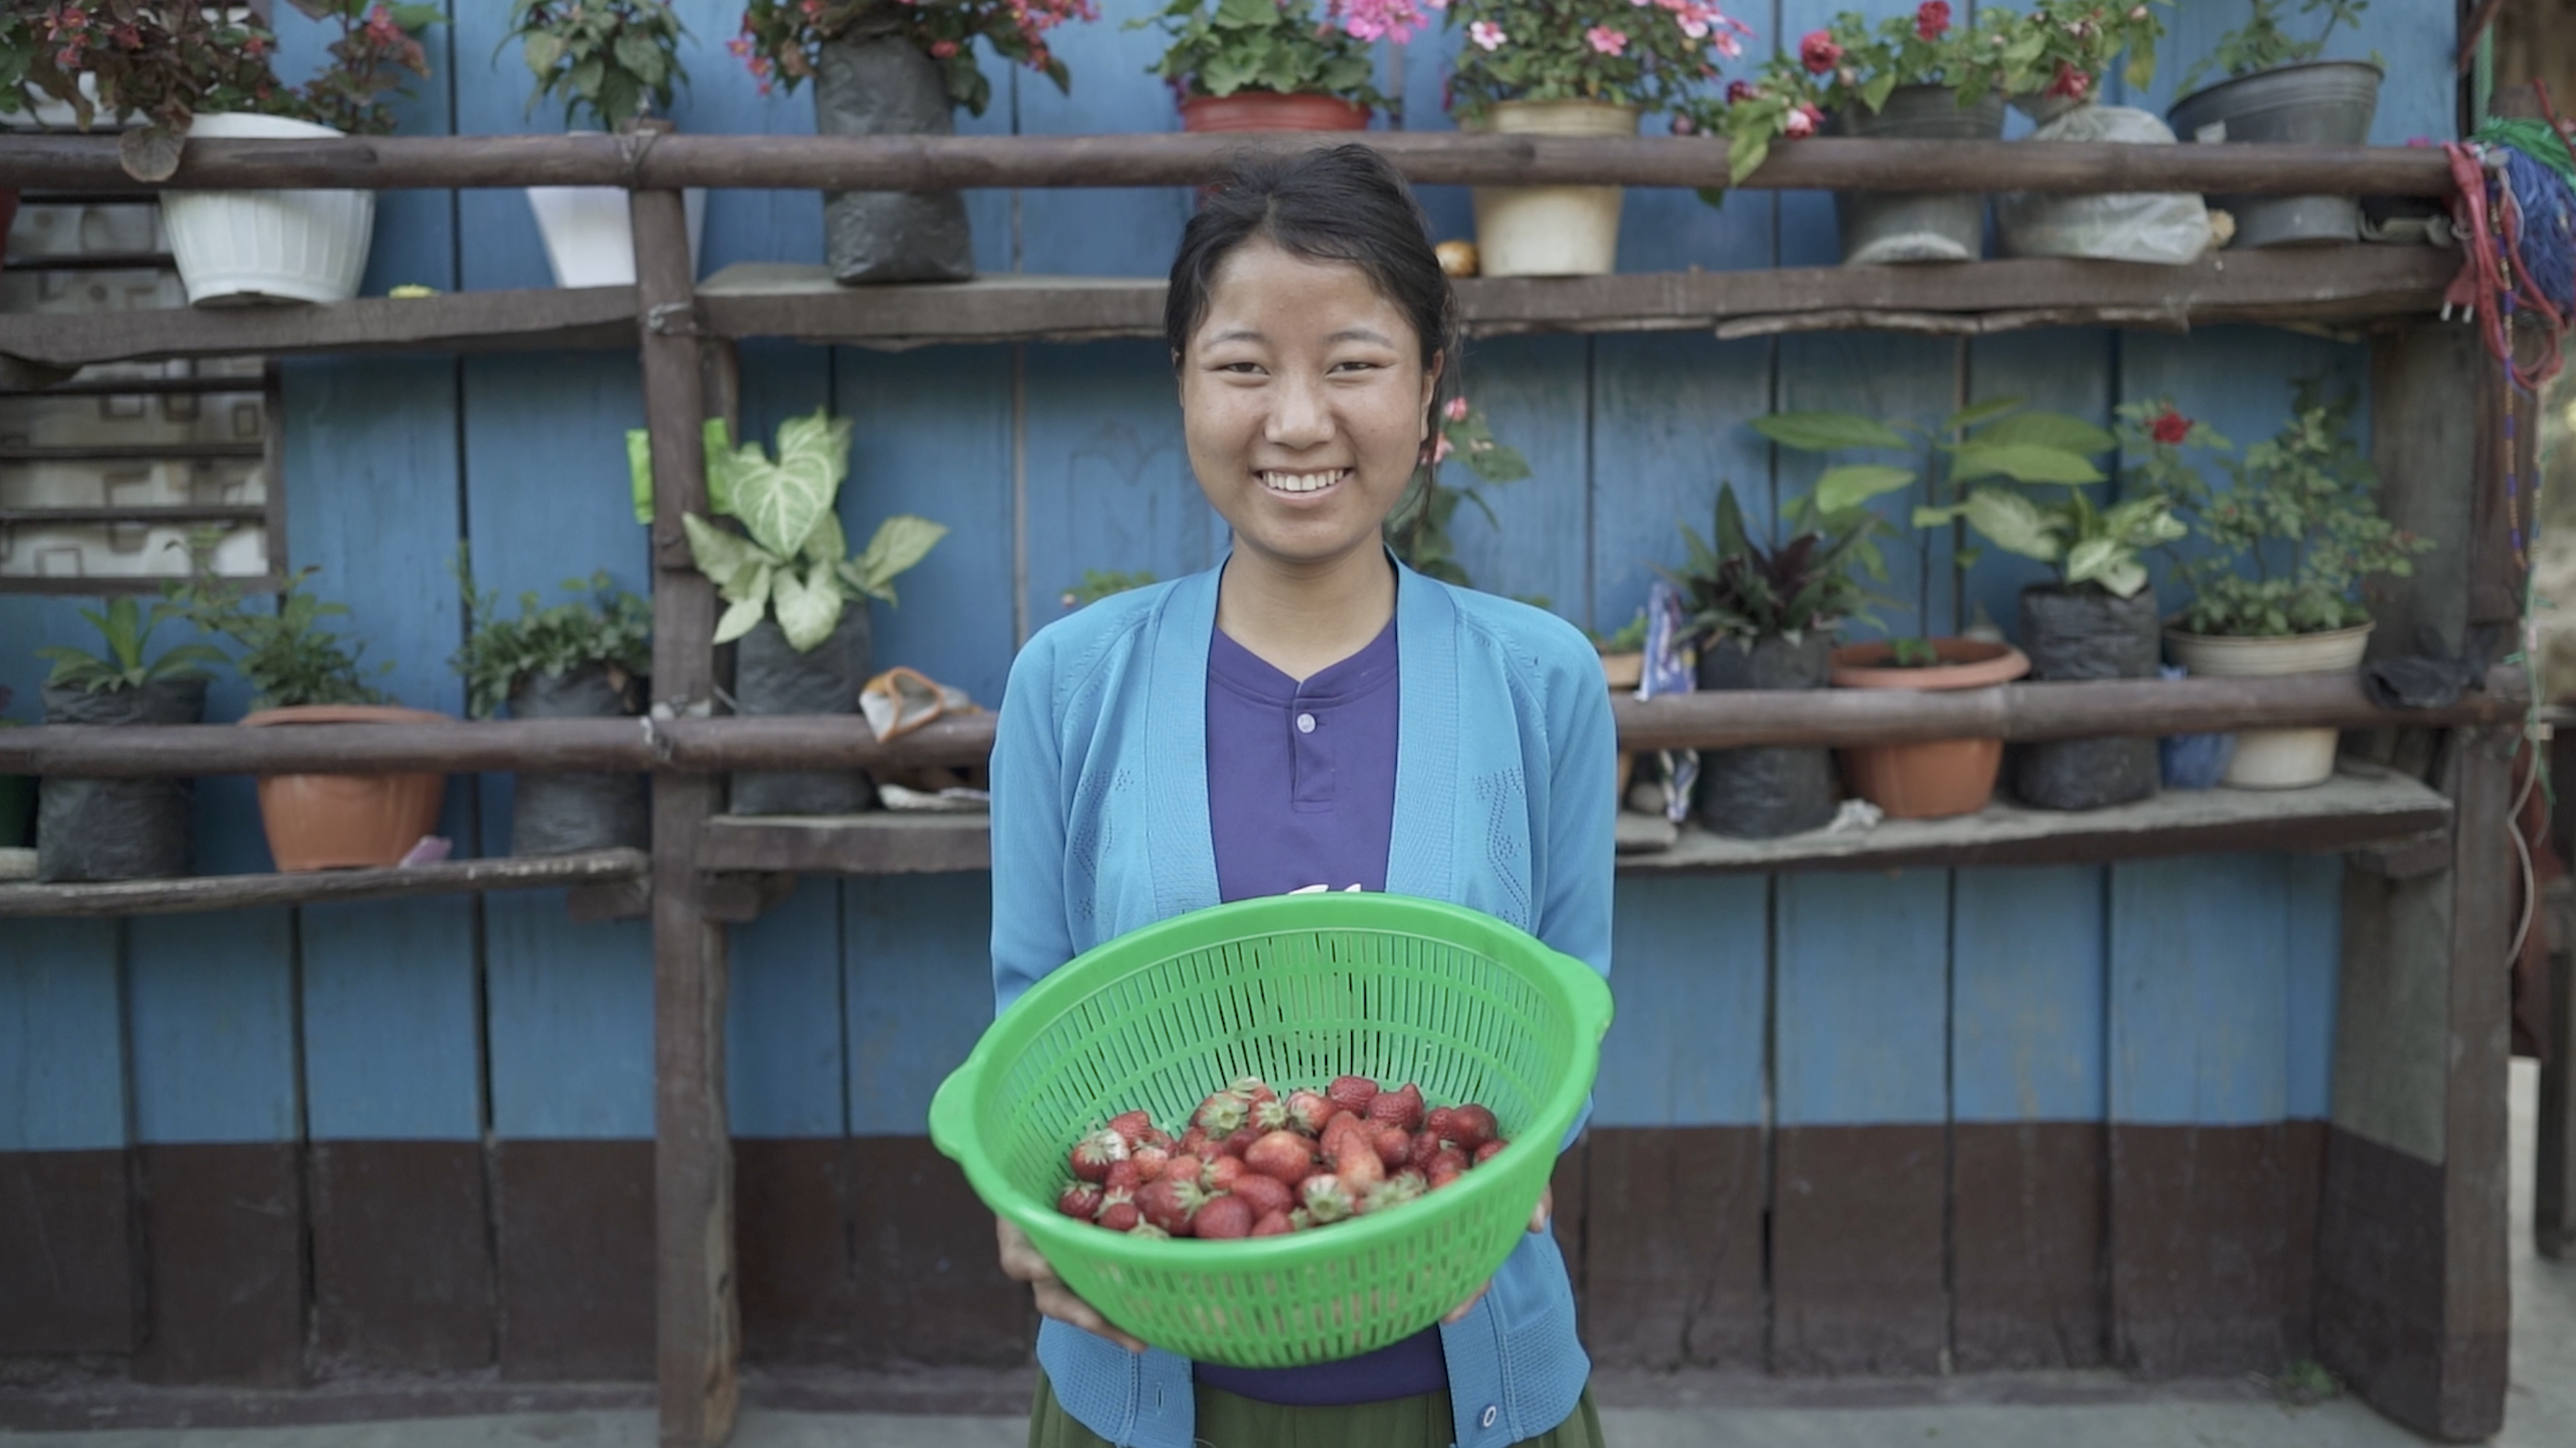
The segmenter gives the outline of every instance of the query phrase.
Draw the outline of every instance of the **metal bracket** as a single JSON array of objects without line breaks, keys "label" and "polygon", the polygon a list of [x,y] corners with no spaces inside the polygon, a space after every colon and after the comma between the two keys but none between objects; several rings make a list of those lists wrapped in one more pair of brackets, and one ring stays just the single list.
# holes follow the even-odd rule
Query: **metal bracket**
[{"label": "metal bracket", "polygon": [[673,302],[655,305],[647,310],[645,316],[646,330],[656,336],[679,337],[699,337],[704,335],[694,302]]}]

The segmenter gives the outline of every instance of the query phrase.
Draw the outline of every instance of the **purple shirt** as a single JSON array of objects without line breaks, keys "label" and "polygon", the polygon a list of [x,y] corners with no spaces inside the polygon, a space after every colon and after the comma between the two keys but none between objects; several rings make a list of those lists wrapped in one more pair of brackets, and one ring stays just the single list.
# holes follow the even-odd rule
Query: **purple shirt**
[{"label": "purple shirt", "polygon": [[[1331,890],[1384,890],[1393,817],[1399,713],[1398,654],[1393,622],[1357,653],[1298,683],[1218,630],[1210,643],[1207,697],[1208,782],[1212,833],[1220,896],[1224,902],[1276,895],[1320,884]],[[1255,1400],[1284,1406],[1322,1406],[1383,1401],[1442,1390],[1449,1384],[1437,1327],[1379,1351],[1321,1367],[1258,1371],[1195,1363],[1196,1381]]]}]

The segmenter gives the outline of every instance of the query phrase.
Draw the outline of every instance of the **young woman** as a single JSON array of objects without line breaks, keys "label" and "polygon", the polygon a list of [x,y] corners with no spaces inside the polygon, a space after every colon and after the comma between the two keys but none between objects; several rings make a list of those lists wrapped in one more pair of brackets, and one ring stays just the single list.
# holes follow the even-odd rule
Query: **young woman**
[{"label": "young woman", "polygon": [[[1610,947],[1615,771],[1611,714],[1595,651],[1575,628],[1537,609],[1434,582],[1396,565],[1380,528],[1425,464],[1454,357],[1452,297],[1409,189],[1377,153],[1355,145],[1238,165],[1189,222],[1172,270],[1166,322],[1192,471],[1232,534],[1232,552],[1217,570],[1099,601],[1038,633],[1013,665],[992,760],[994,963],[998,1008],[1081,951],[1164,918],[1221,902],[1315,888],[1390,891],[1457,902],[1508,922],[1607,973]],[[1000,1226],[1003,1270],[1032,1285],[1042,1322],[1031,1448],[1288,1448],[1499,1448],[1523,1442],[1586,1448],[1599,1443],[1567,1277],[1541,1201],[1526,1235],[1486,1290],[1419,1336],[1367,1356],[1313,1368],[1259,1373],[1191,1363],[1130,1339],[1066,1289],[1021,1232]]]}]

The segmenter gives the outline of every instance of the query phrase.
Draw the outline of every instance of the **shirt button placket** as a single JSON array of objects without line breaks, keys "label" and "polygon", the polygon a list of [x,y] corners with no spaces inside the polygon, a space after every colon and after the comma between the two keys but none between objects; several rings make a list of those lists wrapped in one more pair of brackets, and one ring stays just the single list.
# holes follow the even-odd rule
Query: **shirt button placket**
[{"label": "shirt button placket", "polygon": [[1497,1406],[1489,1404],[1484,1408],[1479,1420],[1480,1427],[1486,1429],[1492,1429],[1496,1423],[1499,1415]]}]

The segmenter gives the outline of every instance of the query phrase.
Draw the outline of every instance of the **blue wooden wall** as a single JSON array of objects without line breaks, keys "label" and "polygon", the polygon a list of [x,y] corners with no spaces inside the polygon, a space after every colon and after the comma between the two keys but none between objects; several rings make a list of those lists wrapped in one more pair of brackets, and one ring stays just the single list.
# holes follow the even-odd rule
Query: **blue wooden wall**
[{"label": "blue wooden wall", "polygon": [[[2339,892],[2331,861],[2217,857],[2118,866],[1621,883],[1615,1028],[1594,1119],[1606,1129],[2057,1122],[2245,1126],[2325,1115]],[[652,1134],[650,952],[641,924],[572,925],[559,895],[527,894],[109,923],[11,924],[0,947],[0,1153],[167,1143],[641,1141]],[[2243,444],[2278,425],[2293,376],[2322,371],[2366,385],[2360,349],[2285,332],[2224,328],[2187,337],[2068,329],[1970,341],[1837,333],[1729,343],[1692,335],[1510,338],[1472,348],[1466,385],[1535,474],[1491,494],[1499,526],[1461,516],[1462,554],[1477,581],[1609,631],[1638,608],[1652,565],[1680,561],[1676,518],[1701,519],[1728,478],[1761,517],[1813,481],[1815,460],[1776,453],[1742,424],[1771,408],[1843,408],[1930,420],[1966,400],[2012,395],[2106,421],[2114,402],[2169,395]],[[880,661],[911,664],[995,702],[1014,648],[1087,568],[1180,573],[1212,564],[1224,539],[1187,473],[1168,370],[1151,342],[871,351],[770,344],[745,349],[745,429],[828,404],[857,423],[843,520],[858,539],[892,512],[924,512],[954,530],[876,618]],[[461,688],[444,664],[462,629],[448,559],[467,539],[482,583],[510,595],[595,569],[645,588],[645,537],[628,512],[621,433],[643,420],[631,354],[302,362],[287,368],[284,417],[290,563],[319,565],[318,591],[348,603],[403,703],[460,712]],[[985,878],[807,881],[787,906],[734,933],[730,1103],[738,1135],[801,1140],[918,1136],[931,1089],[987,1018]],[[975,194],[978,265],[993,272],[1158,274],[1187,206],[1169,191]],[[386,195],[367,287],[505,288],[550,281],[523,197],[490,192]],[[1829,197],[1745,193],[1712,210],[1685,192],[1628,195],[1623,270],[1820,265],[1835,256]],[[1118,0],[1106,21],[1061,36],[1073,93],[997,68],[993,110],[960,128],[985,134],[1156,131],[1175,125],[1162,85],[1141,73],[1159,43],[1115,23],[1150,6]],[[543,131],[514,50],[494,61],[506,7],[460,1],[432,43],[439,76],[402,109],[407,133]],[[2375,143],[2450,134],[2452,7],[2443,0],[2380,0],[2349,47],[2390,63]],[[1944,536],[1892,549],[1891,630],[1951,629],[1982,607],[2009,630],[2031,566],[1992,554],[1961,571]],[[809,132],[805,96],[762,97],[723,49],[739,7],[682,0],[693,80],[676,117],[689,132]],[[721,191],[708,199],[701,272],[744,261],[819,261],[819,204],[811,194]],[[207,872],[266,867],[247,780],[200,785],[196,863]],[[0,680],[33,703],[36,645],[80,638],[72,601],[0,600]],[[511,783],[497,774],[453,783],[444,828],[467,849],[506,849]],[[2150,107],[2243,4],[2194,0],[2175,19]],[[1442,35],[1400,54],[1408,127],[1438,128]],[[1832,0],[1780,0],[1747,13],[1766,46],[1825,23]],[[1424,199],[1442,235],[1468,232],[1464,193],[1430,187]],[[313,53],[313,28],[286,14],[292,54]],[[241,688],[216,689],[213,718],[238,717]]]}]

